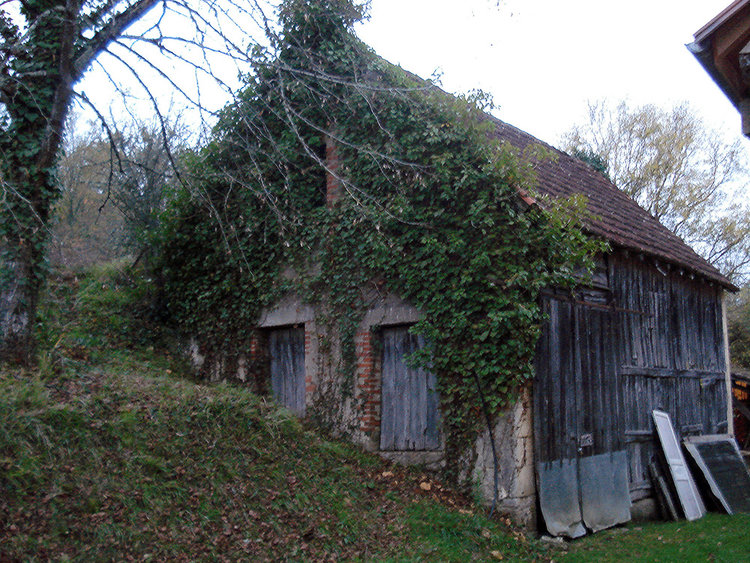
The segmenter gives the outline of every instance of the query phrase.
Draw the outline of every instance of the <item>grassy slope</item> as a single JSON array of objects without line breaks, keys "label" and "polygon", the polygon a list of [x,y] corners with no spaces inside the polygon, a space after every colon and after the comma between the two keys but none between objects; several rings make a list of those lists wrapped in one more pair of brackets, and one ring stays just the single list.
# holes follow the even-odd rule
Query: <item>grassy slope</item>
[{"label": "grassy slope", "polygon": [[138,318],[136,303],[143,290],[112,270],[79,279],[53,282],[41,332],[44,348],[39,371],[28,373],[5,369],[0,372],[0,551],[0,560],[123,560],[130,556],[139,560],[345,559],[442,560],[545,559],[545,548],[500,520],[489,521],[466,499],[419,472],[392,466],[349,445],[324,439],[275,406],[236,385],[201,385],[180,376],[180,369],[151,337],[153,328]]},{"label": "grassy slope", "polygon": [[[284,412],[238,388],[222,385],[208,387],[170,377],[157,362],[121,357],[55,382],[4,373],[0,386],[0,416],[4,422],[1,435],[3,500],[0,504],[5,556],[59,560],[62,555],[119,560],[127,555],[158,560],[206,558],[334,558],[418,556],[433,548],[419,538],[432,536],[434,526],[442,527],[445,539],[436,556],[460,560],[503,548],[513,534],[504,524],[457,511],[454,507],[470,508],[463,499],[416,473],[389,467],[349,446],[321,439]],[[515,553],[534,556],[530,541],[512,546]],[[419,486],[430,481],[429,493]]]},{"label": "grassy slope", "polygon": [[54,282],[40,332],[43,344],[40,369],[30,373],[0,369],[0,560],[331,560],[458,561],[481,560],[696,560],[742,561],[750,551],[746,530],[750,528],[750,516],[712,516],[700,522],[636,526],[603,533],[554,549],[521,533],[500,519],[489,520],[463,497],[417,471],[392,466],[349,445],[324,439],[269,403],[234,385],[201,385],[180,376],[180,367],[158,348],[157,330],[140,319],[137,304],[144,291],[114,271],[103,271],[80,279]]}]

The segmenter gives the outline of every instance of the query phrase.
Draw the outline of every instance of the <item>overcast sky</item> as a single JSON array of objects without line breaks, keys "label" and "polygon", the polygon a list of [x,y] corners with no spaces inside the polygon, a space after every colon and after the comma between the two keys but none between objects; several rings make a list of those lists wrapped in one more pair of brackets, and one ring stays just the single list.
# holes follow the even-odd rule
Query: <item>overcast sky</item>
[{"label": "overcast sky", "polygon": [[688,100],[708,125],[726,132],[731,138],[741,137],[739,116],[731,104],[685,47],[695,32],[728,5],[731,0],[564,0],[372,0],[371,19],[357,29],[359,36],[385,58],[426,78],[438,70],[446,90],[462,93],[478,87],[493,94],[498,117],[554,145],[562,133],[585,119],[586,100],[604,98],[669,106]]},{"label": "overcast sky", "polygon": [[[371,0],[370,20],[356,27],[357,34],[381,56],[425,78],[439,73],[444,89],[456,93],[479,88],[494,95],[496,116],[556,146],[562,134],[586,118],[587,100],[609,99],[614,102],[625,99],[634,104],[653,103],[667,108],[687,100],[708,126],[723,131],[729,139],[741,138],[739,116],[732,105],[685,47],[695,32],[729,4],[727,0]],[[104,55],[81,86],[103,112],[122,113],[120,95],[112,86],[109,79],[119,79],[141,99],[127,99],[124,107],[151,109],[151,101],[142,93],[138,94],[136,81],[119,62]],[[218,109],[229,100],[228,92],[212,87],[209,80],[202,80],[203,102]],[[227,80],[229,87],[236,88],[236,75],[247,68],[230,64],[214,74]],[[260,35],[249,30],[231,28],[239,45]],[[160,83],[159,77],[136,61],[139,71],[149,85]],[[191,67],[169,73],[178,80],[190,81]],[[165,94],[161,111],[171,111]],[[148,18],[141,25],[147,27],[152,23]],[[750,141],[745,142],[750,155]]]}]

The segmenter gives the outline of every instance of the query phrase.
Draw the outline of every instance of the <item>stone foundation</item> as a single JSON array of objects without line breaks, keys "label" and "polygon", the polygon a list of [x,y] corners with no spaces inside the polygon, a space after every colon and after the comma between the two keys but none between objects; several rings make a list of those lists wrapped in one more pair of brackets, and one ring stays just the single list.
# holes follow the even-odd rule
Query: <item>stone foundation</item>
[{"label": "stone foundation", "polygon": [[[531,400],[531,390],[529,385],[522,392],[516,403],[504,413],[495,418],[493,433],[497,458],[497,489],[496,510],[508,516],[516,522],[532,529],[536,527],[536,492],[534,466]],[[488,506],[492,504],[495,486],[492,453],[492,445],[486,425],[474,444],[474,460],[471,477],[480,498]]]}]

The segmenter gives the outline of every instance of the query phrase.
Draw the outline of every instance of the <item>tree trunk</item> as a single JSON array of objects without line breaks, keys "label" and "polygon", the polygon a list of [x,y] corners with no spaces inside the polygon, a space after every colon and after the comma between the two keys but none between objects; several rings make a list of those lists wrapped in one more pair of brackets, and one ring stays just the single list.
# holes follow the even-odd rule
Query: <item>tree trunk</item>
[{"label": "tree trunk", "polygon": [[10,362],[29,366],[34,363],[34,331],[40,286],[39,272],[35,272],[35,259],[32,241],[9,241],[0,256],[0,362]]},{"label": "tree trunk", "polygon": [[0,362],[31,364],[34,358],[34,333],[38,298],[45,277],[44,252],[49,218],[55,198],[59,195],[59,188],[53,175],[66,117],[71,101],[73,85],[91,65],[94,59],[161,0],[133,0],[129,2],[87,2],[63,0],[22,2],[21,18],[26,24],[19,29],[3,16],[0,20],[0,43],[4,48],[0,61],[0,108],[0,220]]}]

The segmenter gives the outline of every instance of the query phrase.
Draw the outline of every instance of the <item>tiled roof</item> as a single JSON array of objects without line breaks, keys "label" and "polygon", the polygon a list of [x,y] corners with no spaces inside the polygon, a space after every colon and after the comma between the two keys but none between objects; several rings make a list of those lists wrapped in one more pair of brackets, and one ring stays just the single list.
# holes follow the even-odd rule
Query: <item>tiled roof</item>
[{"label": "tiled roof", "polygon": [[557,158],[541,159],[534,165],[537,183],[535,187],[539,193],[555,197],[568,197],[579,193],[587,198],[588,209],[594,216],[586,225],[589,231],[608,240],[612,245],[646,254],[699,275],[709,280],[717,282],[729,289],[737,289],[717,269],[700,256],[681,239],[674,234],[602,175],[587,164],[496,118],[491,118],[496,122],[498,138],[521,150],[530,145],[538,144],[552,151]]}]

